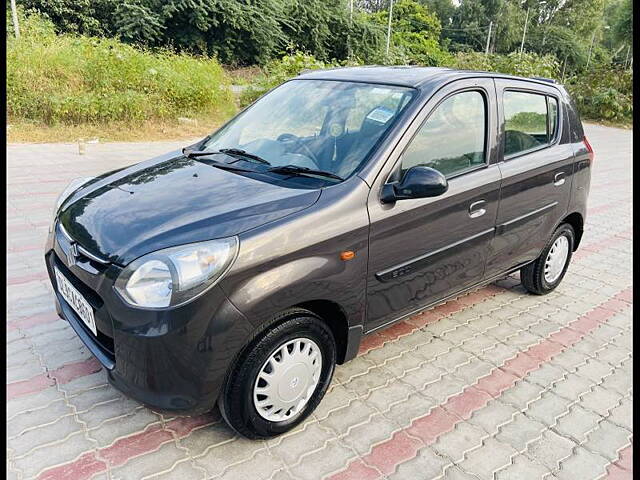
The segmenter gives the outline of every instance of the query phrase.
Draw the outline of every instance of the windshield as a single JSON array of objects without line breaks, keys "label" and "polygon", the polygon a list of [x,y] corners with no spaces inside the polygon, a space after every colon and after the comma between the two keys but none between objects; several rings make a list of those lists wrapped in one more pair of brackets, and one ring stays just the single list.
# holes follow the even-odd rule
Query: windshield
[{"label": "windshield", "polygon": [[345,179],[355,171],[412,98],[414,90],[410,88],[349,82],[313,80],[294,80],[285,83],[260,99],[223,128],[211,136],[201,148],[205,151],[218,151],[228,149],[239,149],[268,161],[273,167],[292,166],[328,172]]}]

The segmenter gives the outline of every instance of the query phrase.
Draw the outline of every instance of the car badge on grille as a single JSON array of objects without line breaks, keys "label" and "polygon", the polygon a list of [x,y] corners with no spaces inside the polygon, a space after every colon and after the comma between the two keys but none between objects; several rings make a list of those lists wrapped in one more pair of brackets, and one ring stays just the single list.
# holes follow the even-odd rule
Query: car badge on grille
[{"label": "car badge on grille", "polygon": [[72,266],[76,264],[76,259],[78,258],[79,254],[78,250],[77,243],[73,242],[70,245],[70,246],[69,250],[67,254],[67,258],[69,266]]}]

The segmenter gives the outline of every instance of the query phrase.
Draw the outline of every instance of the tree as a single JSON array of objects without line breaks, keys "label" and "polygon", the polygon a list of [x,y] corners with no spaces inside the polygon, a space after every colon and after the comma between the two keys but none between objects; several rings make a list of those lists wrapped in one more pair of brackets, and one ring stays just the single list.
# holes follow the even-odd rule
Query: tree
[{"label": "tree", "polygon": [[[391,42],[393,50],[389,60],[393,63],[415,63],[432,66],[440,65],[446,56],[446,52],[440,47],[439,42],[441,27],[439,19],[424,6],[413,0],[400,0],[393,5],[392,26],[392,37]],[[389,12],[384,10],[372,15],[373,19],[380,25],[387,25]]]}]

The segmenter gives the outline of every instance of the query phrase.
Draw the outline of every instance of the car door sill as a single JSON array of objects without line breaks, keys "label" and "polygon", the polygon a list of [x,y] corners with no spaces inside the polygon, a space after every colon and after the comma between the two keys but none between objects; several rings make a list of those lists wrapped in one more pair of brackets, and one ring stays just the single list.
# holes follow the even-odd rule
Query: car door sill
[{"label": "car door sill", "polygon": [[408,317],[415,315],[417,313],[445,302],[463,293],[489,284],[497,280],[505,277],[521,268],[531,262],[525,262],[502,273],[494,276],[488,279],[485,279],[469,287],[467,287],[447,296],[413,310],[381,325],[375,327],[369,330],[366,330],[363,335],[367,336],[368,335],[385,328]]}]

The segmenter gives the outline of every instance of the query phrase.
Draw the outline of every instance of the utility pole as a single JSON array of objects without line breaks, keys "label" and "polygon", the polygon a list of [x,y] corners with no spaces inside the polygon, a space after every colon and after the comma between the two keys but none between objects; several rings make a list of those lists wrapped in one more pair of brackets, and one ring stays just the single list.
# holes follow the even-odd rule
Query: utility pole
[{"label": "utility pole", "polygon": [[493,22],[491,20],[489,27],[489,29],[487,37],[485,52],[485,55],[487,55],[489,51],[490,40],[491,36]]},{"label": "utility pole", "polygon": [[490,44],[490,50],[489,48],[490,53],[495,53],[496,46],[497,40],[498,22],[496,22],[496,24],[494,28],[493,29],[493,37]]},{"label": "utility pole", "polygon": [[16,4],[15,0],[11,0],[10,5],[11,3],[12,18],[12,22],[14,26],[15,37],[18,38],[20,37],[20,33],[18,21],[17,10]]},{"label": "utility pole", "polygon": [[593,31],[591,42],[588,56],[588,60],[586,66],[587,68],[589,65],[593,46],[595,38],[596,31],[594,28],[594,33]]},{"label": "utility pole", "polygon": [[568,55],[566,55],[564,60],[562,72],[562,78],[561,83],[564,83],[565,76],[565,72],[567,60]]},{"label": "utility pole", "polygon": [[628,46],[627,52],[625,60],[625,67],[626,69],[627,65],[629,58],[630,50],[630,46]]},{"label": "utility pole", "polygon": [[529,8],[528,8],[526,13],[525,22],[522,40],[521,44],[520,53],[521,55],[523,52],[524,44],[527,28],[528,18],[529,12]]},{"label": "utility pole", "polygon": [[388,26],[387,36],[386,47],[386,56],[388,57],[389,53],[390,43],[391,28],[392,18],[393,0],[390,0]]},{"label": "utility pole", "polygon": [[349,29],[347,37],[347,41],[348,59],[351,60],[353,55],[352,54],[351,40],[351,36],[353,25],[353,0],[350,0],[350,14]]}]

